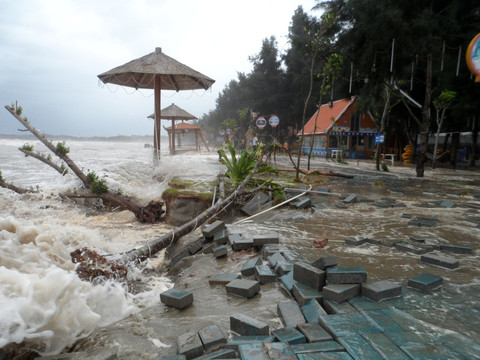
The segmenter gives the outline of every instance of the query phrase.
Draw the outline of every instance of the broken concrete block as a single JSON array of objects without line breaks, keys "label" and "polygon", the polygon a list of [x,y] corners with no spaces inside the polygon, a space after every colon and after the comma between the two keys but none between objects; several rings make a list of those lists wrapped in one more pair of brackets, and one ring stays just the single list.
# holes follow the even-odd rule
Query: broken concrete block
[{"label": "broken concrete block", "polygon": [[270,335],[269,330],[269,324],[265,323],[246,315],[239,313],[230,316],[230,330],[242,336],[253,336]]},{"label": "broken concrete block", "polygon": [[294,283],[291,291],[297,302],[299,306],[303,306],[307,303],[313,299],[318,300],[316,301],[321,301],[323,297],[322,292],[317,289],[310,287],[309,286],[299,282]]},{"label": "broken concrete block", "polygon": [[277,311],[279,316],[283,322],[286,327],[296,327],[300,324],[302,324],[306,322],[304,317],[297,302],[295,301],[282,301],[277,304]]},{"label": "broken concrete block", "polygon": [[359,294],[361,288],[360,284],[330,284],[323,287],[322,291],[324,299],[338,303],[345,301]]},{"label": "broken concrete block", "polygon": [[263,192],[260,192],[256,194],[240,209],[249,216],[251,216],[271,206],[271,196]]},{"label": "broken concrete block", "polygon": [[271,235],[266,234],[268,235],[254,235],[253,238],[253,246],[256,247],[261,247],[266,245],[279,244],[279,236],[274,234],[269,234]]},{"label": "broken concrete block", "polygon": [[287,327],[272,331],[272,334],[278,341],[290,344],[298,344],[305,343],[306,339],[304,335],[294,327]]},{"label": "broken concrete block", "polygon": [[329,284],[358,284],[363,283],[367,281],[367,274],[364,268],[360,267],[333,267],[326,269],[326,278]]},{"label": "broken concrete block", "polygon": [[228,237],[226,229],[222,229],[214,234],[213,237],[213,242],[217,244],[218,245],[223,245],[227,244]]},{"label": "broken concrete block", "polygon": [[220,273],[222,274],[217,274],[213,276],[213,277],[209,279],[209,283],[211,286],[214,285],[226,285],[231,282],[235,280],[240,278],[240,275],[238,274]]},{"label": "broken concrete block", "polygon": [[188,245],[188,247],[187,247],[191,255],[193,255],[200,251],[204,245],[206,241],[207,240],[203,237],[200,237],[195,241]]},{"label": "broken concrete block", "polygon": [[311,263],[311,265],[320,269],[323,270],[326,268],[338,265],[338,261],[336,256],[325,256],[327,257],[322,257],[318,259]]},{"label": "broken concrete block", "polygon": [[293,350],[289,343],[283,342],[272,342],[264,344],[264,346],[270,359],[287,360],[298,360],[296,353]]},{"label": "broken concrete block", "polygon": [[287,261],[280,252],[276,252],[267,258],[267,260],[270,266],[273,268],[278,264],[276,263],[283,262],[283,263],[287,262]]},{"label": "broken concrete block", "polygon": [[223,257],[227,255],[228,251],[227,247],[225,245],[221,245],[214,248],[213,249],[213,253],[216,258],[218,258]]},{"label": "broken concrete block", "polygon": [[227,343],[227,338],[218,325],[214,324],[203,328],[199,330],[198,334],[205,350],[207,352],[220,347],[222,345]]},{"label": "broken concrete block", "polygon": [[344,203],[349,204],[357,202],[357,196],[355,195],[350,195],[346,197],[343,201]]},{"label": "broken concrete block", "polygon": [[232,243],[232,247],[234,251],[247,250],[252,248],[253,246],[253,236],[246,234],[240,234],[240,236],[236,238],[234,242]]},{"label": "broken concrete block", "polygon": [[258,265],[254,267],[255,275],[256,280],[260,282],[260,284],[264,284],[274,282],[276,281],[276,277],[275,274],[269,266]]},{"label": "broken concrete block", "polygon": [[306,318],[307,323],[318,323],[318,319],[320,315],[327,315],[327,313],[317,300],[313,299],[301,307],[301,311],[304,316],[305,320]]},{"label": "broken concrete block", "polygon": [[298,325],[298,329],[303,333],[309,343],[320,342],[332,340],[332,336],[318,323],[318,316],[316,321]]},{"label": "broken concrete block", "polygon": [[193,295],[191,292],[179,289],[172,288],[160,294],[160,299],[163,304],[174,307],[178,309],[182,309],[192,304],[193,302]]},{"label": "broken concrete block", "polygon": [[255,266],[263,264],[262,263],[262,261],[260,257],[256,257],[251,259],[250,259],[245,262],[241,270],[241,274],[244,276],[251,276],[255,275]]},{"label": "broken concrete block", "polygon": [[384,300],[402,296],[402,289],[401,285],[392,282],[387,280],[379,281],[367,284],[362,284],[361,295],[366,298],[378,302]]},{"label": "broken concrete block", "polygon": [[402,251],[411,253],[416,254],[418,255],[427,253],[433,250],[433,248],[430,248],[426,246],[422,246],[418,245],[408,242],[402,241],[403,242],[398,242],[395,244],[395,248]]},{"label": "broken concrete block", "polygon": [[260,290],[260,284],[258,281],[243,279],[237,279],[229,283],[225,286],[228,293],[240,296],[247,298],[250,298],[256,295]]},{"label": "broken concrete block", "polygon": [[444,200],[440,202],[440,206],[446,207],[447,208],[451,208],[455,207],[456,203],[452,201],[448,200]]},{"label": "broken concrete block", "polygon": [[365,244],[368,240],[368,238],[355,238],[351,237],[345,239],[345,245],[355,246],[359,246]]},{"label": "broken concrete block", "polygon": [[435,254],[431,253],[427,253],[429,254],[422,255],[421,258],[421,262],[425,264],[437,266],[449,269],[454,269],[459,267],[459,261],[455,259]]},{"label": "broken concrete block", "polygon": [[197,332],[188,332],[177,337],[177,342],[178,354],[183,355],[187,357],[187,359],[191,359],[202,355],[204,351],[203,345]]},{"label": "broken concrete block", "polygon": [[296,262],[294,265],[293,276],[294,280],[300,282],[317,290],[321,290],[325,283],[325,271],[321,270],[320,269],[309,264],[304,262]]},{"label": "broken concrete block", "polygon": [[426,273],[425,273],[409,279],[408,282],[408,287],[418,290],[422,292],[428,292],[433,290],[443,285],[443,279],[442,277]]},{"label": "broken concrete block", "polygon": [[277,276],[280,277],[292,271],[293,271],[293,264],[289,262],[277,262],[277,263],[274,269]]},{"label": "broken concrete block", "polygon": [[207,225],[203,228],[202,233],[205,238],[213,238],[214,234],[220,231],[225,229],[225,224],[222,220],[217,220],[212,223]]},{"label": "broken concrete block", "polygon": [[464,246],[449,244],[443,244],[441,245],[440,246],[440,250],[444,252],[448,252],[460,254],[472,254],[472,248],[468,246]]},{"label": "broken concrete block", "polygon": [[283,285],[288,292],[291,292],[293,288],[293,286],[296,282],[293,278],[293,269],[292,271],[280,277],[280,279]]}]

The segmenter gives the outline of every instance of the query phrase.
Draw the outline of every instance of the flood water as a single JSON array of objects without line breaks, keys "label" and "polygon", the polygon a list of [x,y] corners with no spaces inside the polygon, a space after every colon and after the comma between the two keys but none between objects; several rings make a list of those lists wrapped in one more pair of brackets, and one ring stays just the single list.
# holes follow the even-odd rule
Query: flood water
[{"label": "flood water", "polygon": [[[228,334],[230,314],[243,313],[268,323],[271,330],[283,327],[277,313],[277,303],[290,297],[279,282],[262,285],[260,294],[249,300],[226,294],[224,286],[209,286],[208,279],[218,273],[239,273],[245,261],[255,255],[250,252],[229,253],[228,257],[218,260],[211,254],[191,256],[167,271],[163,252],[130,273],[130,280],[138,284],[139,292],[132,294],[117,283],[87,284],[78,279],[69,260],[69,252],[85,245],[102,253],[116,253],[138,247],[171,229],[163,224],[148,225],[138,224],[128,212],[101,212],[92,205],[85,206],[59,199],[57,193],[79,185],[74,177],[61,177],[34,159],[26,159],[16,148],[23,144],[18,140],[0,140],[0,169],[5,180],[20,186],[39,185],[41,192],[31,195],[19,195],[0,188],[0,264],[1,306],[14,312],[14,317],[2,311],[0,322],[0,345],[19,341],[43,354],[57,353],[63,350],[85,351],[89,354],[116,354],[121,359],[155,359],[161,354],[176,354],[176,336],[216,323]],[[391,280],[406,286],[409,278],[426,272],[443,277],[444,287],[427,296],[404,288],[404,298],[411,306],[405,311],[424,321],[437,334],[457,333],[480,344],[480,273],[478,247],[480,229],[471,219],[480,216],[480,172],[440,169],[426,171],[425,178],[417,179],[413,168],[390,167],[390,173],[374,171],[374,163],[350,160],[346,165],[315,159],[312,169],[355,175],[353,179],[331,176],[323,177],[326,181],[312,186],[330,190],[330,195],[310,194],[314,208],[297,210],[286,206],[239,224],[232,224],[241,218],[226,217],[229,231],[256,234],[279,234],[281,245],[297,252],[310,262],[326,255],[336,255],[340,266],[361,266],[368,272],[368,281]],[[71,157],[83,167],[107,175],[109,187],[120,186],[123,191],[145,202],[160,196],[170,178],[180,176],[207,183],[222,169],[216,154],[185,154],[174,156],[163,154],[158,165],[153,167],[151,150],[138,143],[72,142]],[[420,256],[393,248],[367,244],[357,247],[346,246],[344,242],[347,237],[406,240],[411,237],[472,247],[473,255],[447,254],[461,261],[459,269],[451,270],[421,264]],[[181,312],[160,303],[158,294],[174,286],[194,292],[194,304]],[[434,227],[421,227],[409,225],[404,213],[413,218],[424,216],[439,219]],[[336,204],[350,194],[357,195],[358,201],[340,209]],[[314,249],[313,240],[328,237],[328,246],[323,249]],[[397,207],[379,207],[377,202],[395,201]],[[456,203],[452,209],[439,204],[444,199]],[[279,158],[280,167],[287,167],[288,161]]]}]

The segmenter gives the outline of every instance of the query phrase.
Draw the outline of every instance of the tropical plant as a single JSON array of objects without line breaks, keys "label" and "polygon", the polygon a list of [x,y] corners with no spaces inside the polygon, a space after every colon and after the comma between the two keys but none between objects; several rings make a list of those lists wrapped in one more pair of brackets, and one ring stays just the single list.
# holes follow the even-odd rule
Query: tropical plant
[{"label": "tropical plant", "polygon": [[58,142],[56,148],[57,152],[61,154],[62,155],[66,155],[70,152],[70,148],[65,145],[65,141],[61,142]]},{"label": "tropical plant", "polygon": [[[254,169],[258,162],[263,148],[261,143],[255,151],[242,150],[238,159],[235,149],[230,142],[226,142],[226,147],[230,153],[231,159],[229,159],[224,149],[220,149],[218,152],[220,157],[220,162],[226,166],[227,168],[225,175],[231,179],[234,185],[241,183]],[[267,173],[277,173],[276,169],[266,164],[261,164],[257,171],[258,174]]]},{"label": "tropical plant", "polygon": [[21,149],[23,150],[32,152],[34,150],[34,146],[30,144],[27,143],[23,145]]},{"label": "tropical plant", "polygon": [[104,179],[100,179],[96,173],[92,171],[87,174],[87,180],[90,185],[90,189],[93,193],[97,194],[101,194],[105,193],[108,189],[108,187],[105,180]]}]

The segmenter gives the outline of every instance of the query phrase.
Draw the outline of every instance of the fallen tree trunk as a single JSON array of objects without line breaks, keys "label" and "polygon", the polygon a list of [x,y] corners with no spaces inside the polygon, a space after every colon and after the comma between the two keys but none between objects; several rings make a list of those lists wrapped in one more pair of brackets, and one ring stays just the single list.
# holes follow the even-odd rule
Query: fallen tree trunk
[{"label": "fallen tree trunk", "polygon": [[53,168],[63,176],[67,173],[67,170],[57,165],[47,158],[41,154],[30,151],[23,148],[19,148],[20,151],[24,153],[26,157],[30,156],[37,159],[38,160],[43,162]]},{"label": "fallen tree trunk", "polygon": [[2,187],[11,190],[20,194],[23,194],[33,192],[33,191],[26,189],[17,187],[17,186],[7,183],[3,181],[0,181],[0,187]]},{"label": "fallen tree trunk", "polygon": [[230,205],[235,199],[243,193],[246,185],[251,179],[258,169],[258,163],[252,172],[243,182],[239,184],[234,192],[224,199],[220,199],[212,206],[193,219],[168,233],[148,243],[137,249],[132,250],[124,254],[120,260],[120,262],[126,263],[131,262],[140,262],[150,257],[168,246],[177,242],[179,238],[188,234],[198,228],[205,222]]},{"label": "fallen tree trunk", "polygon": [[[332,176],[348,178],[352,178],[355,176],[351,175],[348,175],[339,173],[331,172],[325,172],[317,170],[304,170],[300,169],[299,172],[305,175],[319,175]],[[298,170],[294,169],[277,169],[279,168],[275,169],[280,172],[295,172]]]},{"label": "fallen tree trunk", "polygon": [[[158,211],[158,201],[153,201],[146,206],[142,206],[134,201],[109,190],[104,191],[106,192],[99,193],[95,193],[96,197],[129,210],[135,214],[137,220],[144,223],[151,223],[160,220],[163,210]],[[49,150],[66,163],[73,172],[81,181],[85,189],[91,190],[91,184],[90,184],[87,177],[66,153],[58,150],[58,145],[56,148],[52,142],[39,132],[24,118],[19,114],[13,106],[6,105],[5,108],[29,131],[46,146]]]}]

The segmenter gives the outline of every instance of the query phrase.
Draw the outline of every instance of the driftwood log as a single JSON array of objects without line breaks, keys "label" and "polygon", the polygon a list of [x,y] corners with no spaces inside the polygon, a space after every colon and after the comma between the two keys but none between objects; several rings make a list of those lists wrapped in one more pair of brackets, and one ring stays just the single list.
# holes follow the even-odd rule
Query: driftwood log
[{"label": "driftwood log", "polygon": [[27,189],[21,188],[18,187],[12,184],[7,183],[3,181],[0,181],[0,187],[2,187],[11,190],[20,194],[23,194],[33,192],[33,191]]},{"label": "driftwood log", "polygon": [[[137,220],[146,223],[152,223],[160,220],[163,210],[158,211],[158,202],[151,202],[146,206],[142,206],[131,199],[127,198],[109,190],[108,190],[100,194],[94,194],[94,197],[98,198],[131,211],[135,214]],[[88,180],[87,177],[67,154],[58,151],[51,141],[47,139],[44,135],[37,131],[25,118],[18,114],[13,106],[6,105],[5,108],[29,131],[38,139],[53,153],[63,161],[81,181],[84,187],[89,190],[91,185]],[[93,193],[88,192],[88,197],[91,197]],[[70,194],[62,194],[66,197],[70,197]],[[75,197],[79,197],[78,193]]]}]

